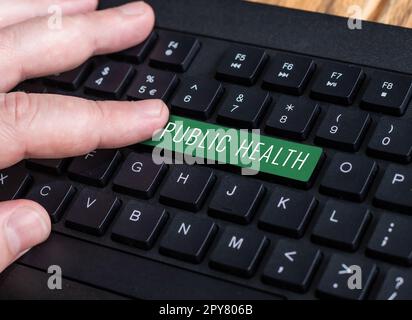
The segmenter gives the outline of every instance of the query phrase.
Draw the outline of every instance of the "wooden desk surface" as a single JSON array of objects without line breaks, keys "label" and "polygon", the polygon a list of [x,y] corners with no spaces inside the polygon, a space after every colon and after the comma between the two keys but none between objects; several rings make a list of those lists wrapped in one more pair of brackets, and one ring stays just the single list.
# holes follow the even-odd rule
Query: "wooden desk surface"
[{"label": "wooden desk surface", "polygon": [[354,13],[347,12],[352,5],[358,5],[362,10],[362,19],[367,20],[396,25],[412,28],[412,0],[249,0],[251,1],[277,5],[282,6],[306,10],[321,12],[343,16],[348,16]]}]

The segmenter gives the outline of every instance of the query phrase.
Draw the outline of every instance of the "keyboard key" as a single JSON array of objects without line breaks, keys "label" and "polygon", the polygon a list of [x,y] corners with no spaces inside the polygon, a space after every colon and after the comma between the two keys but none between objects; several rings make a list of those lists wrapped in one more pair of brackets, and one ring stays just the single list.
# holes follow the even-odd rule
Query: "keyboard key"
[{"label": "keyboard key", "polygon": [[241,87],[231,88],[221,106],[217,116],[217,120],[222,123],[235,127],[246,128],[256,128],[263,114],[271,99],[268,93],[258,91],[244,90],[246,89]]},{"label": "keyboard key", "polygon": [[214,80],[198,78],[185,78],[181,82],[173,99],[172,100],[171,105],[172,113],[180,115],[185,115],[202,119],[206,119],[209,118],[217,102],[223,93],[223,88],[221,84]]},{"label": "keyboard key", "polygon": [[119,99],[123,92],[123,90],[135,72],[132,66],[123,63],[115,62],[109,62],[96,68],[94,72],[90,76],[86,82],[85,87],[85,92],[88,93],[105,98],[114,99]]},{"label": "keyboard key", "polygon": [[74,158],[68,169],[68,173],[70,178],[84,183],[100,187],[105,186],[120,160],[121,154],[119,151],[110,149],[98,149],[100,150],[95,150],[85,155]]},{"label": "keyboard key", "polygon": [[263,80],[263,88],[278,91],[289,94],[301,95],[305,89],[308,82],[312,74],[316,67],[314,61],[308,58],[291,55],[287,54],[279,53],[270,59],[268,68]]},{"label": "keyboard key", "polygon": [[212,220],[197,217],[185,214],[178,214],[173,220],[169,227],[160,244],[160,253],[171,256],[176,258],[194,263],[200,263],[204,256],[204,255],[217,231],[217,226]]},{"label": "keyboard key", "polygon": [[318,295],[322,297],[346,299],[349,300],[361,300],[365,299],[375,278],[378,271],[376,265],[359,261],[352,257],[343,256],[335,254],[331,257],[327,267],[323,274],[317,289]]},{"label": "keyboard key", "polygon": [[267,59],[267,55],[264,50],[249,47],[231,46],[225,53],[221,59],[216,74],[217,78],[225,81],[248,85],[252,85],[256,80]]},{"label": "keyboard key", "polygon": [[368,209],[358,205],[350,204],[332,200],[329,200],[325,205],[318,219],[313,231],[312,236],[313,241],[322,244],[344,250],[354,251],[358,248],[361,239],[365,232],[367,226],[371,219],[371,215]]},{"label": "keyboard key", "polygon": [[50,174],[61,175],[65,169],[68,163],[68,159],[28,159],[26,161],[28,168],[45,172]]},{"label": "keyboard key", "polygon": [[381,118],[368,145],[368,153],[372,156],[403,163],[408,163],[412,161],[412,139],[405,139],[405,137],[412,137],[412,124],[410,121],[387,118]]},{"label": "keyboard key", "polygon": [[198,211],[201,207],[216,179],[213,171],[207,168],[183,165],[175,166],[162,188],[160,194],[160,201],[165,204],[192,211]]},{"label": "keyboard key", "polygon": [[318,104],[306,98],[299,98],[288,96],[281,96],[275,105],[272,112],[267,120],[265,129],[268,133],[291,139],[301,140],[305,140],[308,136],[320,112],[320,108]]},{"label": "keyboard key", "polygon": [[150,64],[155,67],[168,69],[173,71],[180,72],[185,72],[196,55],[200,47],[200,42],[196,38],[184,35],[172,34],[174,35],[162,35],[158,41],[150,57]]},{"label": "keyboard key", "polygon": [[176,86],[178,82],[178,80],[175,74],[167,72],[155,70],[147,68],[139,69],[137,76],[134,79],[127,92],[127,95],[130,100],[159,99],[166,101]]},{"label": "keyboard key", "polygon": [[24,81],[11,90],[11,92],[16,92],[35,93],[44,93],[47,91],[43,84],[36,82]]},{"label": "keyboard key", "polygon": [[322,252],[307,245],[296,244],[285,240],[280,240],[277,244],[270,258],[263,271],[263,281],[276,286],[302,293],[307,291],[317,268],[322,258]]},{"label": "keyboard key", "polygon": [[412,300],[412,280],[410,272],[394,268],[391,268],[387,273],[384,281],[382,285],[379,290],[376,300]]},{"label": "keyboard key", "polygon": [[112,55],[116,58],[118,58],[130,63],[139,64],[143,62],[152,48],[156,42],[158,37],[157,33],[152,31],[145,41],[136,46],[127,49]]},{"label": "keyboard key", "polygon": [[76,188],[69,183],[62,181],[49,181],[51,182],[35,184],[30,191],[26,197],[27,199],[32,200],[38,203],[44,207],[48,213],[53,223],[58,222],[61,218],[67,206],[76,192]]},{"label": "keyboard key", "polygon": [[215,217],[243,224],[249,223],[253,217],[260,202],[264,194],[265,190],[261,183],[241,177],[234,177],[226,176],[222,178],[221,182],[214,195],[209,205],[209,214]]},{"label": "keyboard key", "polygon": [[340,64],[328,64],[319,69],[319,74],[312,88],[311,95],[314,99],[325,100],[334,103],[346,105],[352,104],[356,94],[365,76],[365,75],[362,69],[357,67]]},{"label": "keyboard key", "polygon": [[278,233],[297,238],[302,236],[311,217],[317,205],[318,201],[311,194],[283,188],[276,188],[267,203],[259,220],[259,227],[272,232]]},{"label": "keyboard key", "polygon": [[156,190],[167,170],[167,165],[163,163],[159,165],[153,162],[152,154],[130,153],[117,174],[113,181],[113,190],[135,196],[145,198],[151,198]]},{"label": "keyboard key", "polygon": [[383,72],[375,72],[372,76],[362,100],[361,105],[364,108],[377,112],[381,112],[399,116],[405,113],[407,107],[412,93],[412,79],[404,76]]},{"label": "keyboard key", "polygon": [[316,134],[315,141],[318,144],[333,148],[340,149],[346,151],[353,152],[358,150],[362,142],[368,128],[371,122],[371,118],[369,114],[355,110],[352,110],[340,107],[334,107],[329,109]]},{"label": "keyboard key", "polygon": [[0,201],[14,200],[15,199],[21,198],[24,193],[27,189],[32,179],[30,174],[26,171],[23,165],[21,163],[5,169],[0,169]]},{"label": "keyboard key", "polygon": [[412,265],[412,221],[410,217],[394,214],[383,214],[378,223],[370,240],[366,251],[368,255],[394,263],[410,266]]},{"label": "keyboard key", "polygon": [[320,192],[330,195],[354,201],[362,202],[365,198],[376,175],[378,168],[376,162],[365,157],[364,156],[340,153],[336,153],[329,165],[321,181],[320,188]]},{"label": "keyboard key", "polygon": [[100,192],[90,189],[83,189],[68,211],[65,223],[67,227],[83,232],[99,236],[103,235],[114,215],[120,206],[121,203],[119,199],[109,194]]},{"label": "keyboard key", "polygon": [[210,258],[210,266],[213,268],[244,277],[251,277],[254,273],[261,258],[265,250],[269,243],[269,240],[264,236],[254,232],[232,227],[227,227],[219,240],[218,244],[213,251]]},{"label": "keyboard key", "polygon": [[156,240],[167,219],[168,215],[164,209],[145,203],[134,201],[130,201],[121,212],[114,225],[112,231],[112,240],[147,250],[151,248]]},{"label": "keyboard key", "polygon": [[373,202],[375,206],[406,213],[407,214],[411,214],[412,210],[412,168],[398,165],[389,165],[386,170],[384,175],[375,194],[374,200]]},{"label": "keyboard key", "polygon": [[92,62],[87,62],[72,70],[56,75],[49,76],[45,78],[46,82],[53,85],[58,86],[63,89],[70,90],[77,90],[87,77],[90,73],[92,69]]}]

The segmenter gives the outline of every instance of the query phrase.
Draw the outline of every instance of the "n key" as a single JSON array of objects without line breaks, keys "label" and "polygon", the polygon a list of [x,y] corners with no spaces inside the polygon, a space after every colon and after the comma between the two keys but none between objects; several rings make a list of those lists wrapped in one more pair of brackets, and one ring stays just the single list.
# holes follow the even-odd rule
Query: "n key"
[{"label": "n key", "polygon": [[31,177],[24,167],[21,163],[15,165],[15,166],[0,170],[0,201],[4,201],[16,199],[21,197],[27,189],[31,181]]}]

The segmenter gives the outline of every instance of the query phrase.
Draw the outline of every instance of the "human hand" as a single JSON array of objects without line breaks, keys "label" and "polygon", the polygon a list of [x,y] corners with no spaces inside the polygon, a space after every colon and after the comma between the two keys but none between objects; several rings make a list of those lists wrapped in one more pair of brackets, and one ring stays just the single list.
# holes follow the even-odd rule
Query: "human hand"
[{"label": "human hand", "polygon": [[[147,37],[154,25],[154,15],[152,9],[144,2],[135,2],[116,8],[96,12],[97,0],[1,0],[0,7],[0,169],[8,167],[25,158],[57,158],[81,155],[98,148],[113,148],[128,145],[150,138],[153,132],[164,125],[168,118],[168,109],[161,100],[151,100],[136,102],[90,101],[79,98],[46,94],[6,93],[23,80],[57,73],[73,69],[85,61],[91,56],[119,51],[138,44]],[[29,249],[47,238],[51,228],[48,213],[38,204],[28,200],[14,200],[0,203],[0,272]],[[48,7],[58,4],[63,11],[62,27],[58,29],[49,28]]]}]

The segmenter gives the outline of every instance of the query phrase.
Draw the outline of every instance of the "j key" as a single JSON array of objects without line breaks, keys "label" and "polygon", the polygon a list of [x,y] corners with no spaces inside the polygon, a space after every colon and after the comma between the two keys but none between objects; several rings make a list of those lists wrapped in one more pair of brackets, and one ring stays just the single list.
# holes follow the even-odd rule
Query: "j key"
[{"label": "j key", "polygon": [[252,85],[256,80],[267,59],[267,55],[264,50],[248,47],[233,46],[225,52],[217,69],[216,77],[221,80],[247,85]]},{"label": "j key", "polygon": [[374,199],[374,205],[390,210],[394,210],[408,214],[411,214],[412,210],[412,168],[408,167],[393,165],[389,165],[386,170],[377,190]]},{"label": "j key", "polygon": [[321,182],[320,189],[321,192],[330,195],[343,198],[354,201],[362,201],[366,196],[378,170],[376,162],[368,158],[362,156],[342,153],[336,153],[328,167]]},{"label": "j key", "polygon": [[147,56],[150,51],[153,47],[158,37],[156,32],[153,31],[144,42],[138,45],[133,47],[114,54],[114,57],[122,59],[130,63],[137,64],[142,63]]},{"label": "j key", "polygon": [[92,68],[92,62],[87,62],[72,70],[56,75],[50,76],[46,78],[47,83],[58,86],[61,88],[68,90],[75,90],[79,88],[89,74]]},{"label": "j key", "polygon": [[222,178],[222,180],[213,197],[209,205],[209,213],[213,216],[235,222],[245,224],[249,223],[253,217],[260,202],[264,194],[265,190],[261,183],[251,180],[247,180],[243,178],[226,176]]},{"label": "j key", "polygon": [[270,258],[263,271],[263,281],[276,286],[303,293],[307,290],[318,266],[322,258],[322,252],[307,245],[298,245],[292,242],[280,240],[277,244]]},{"label": "j key", "polygon": [[412,161],[412,139],[405,139],[405,137],[412,137],[412,123],[407,120],[400,120],[388,118],[381,118],[368,146],[368,153],[373,156],[397,162],[408,163]]},{"label": "j key", "polygon": [[332,255],[327,267],[327,268],[323,274],[317,289],[319,296],[331,298],[338,298],[350,300],[362,300],[366,298],[371,286],[378,271],[376,265],[356,260],[356,258],[339,255]]},{"label": "j key", "polygon": [[26,163],[27,163],[28,168],[45,172],[47,173],[59,175],[62,174],[68,163],[68,159],[28,159]]},{"label": "j key", "polygon": [[116,221],[112,230],[112,240],[147,250],[152,247],[167,219],[168,215],[164,209],[145,203],[134,201],[130,201],[120,214]]},{"label": "j key", "polygon": [[82,232],[88,233],[99,236],[103,235],[114,215],[120,206],[121,203],[119,199],[109,194],[102,193],[91,189],[83,189],[73,204],[68,211],[65,223],[67,227],[78,230]]},{"label": "j key", "polygon": [[365,134],[371,122],[371,117],[366,113],[355,110],[350,110],[340,107],[335,107],[329,109],[318,130],[315,139],[316,143],[329,147],[351,152],[358,150]]},{"label": "j key", "polygon": [[355,96],[365,76],[364,72],[361,68],[339,64],[329,64],[320,69],[317,79],[312,87],[311,96],[316,99],[329,101],[333,103],[348,105],[352,104]]},{"label": "j key", "polygon": [[196,38],[188,36],[174,34],[169,36],[165,35],[162,35],[156,45],[150,57],[150,64],[155,67],[168,69],[173,71],[180,72],[185,72],[196,55],[200,47],[200,42]]},{"label": "j key", "polygon": [[375,72],[372,77],[372,78],[362,99],[361,106],[367,109],[378,112],[382,112],[395,115],[400,115],[404,114],[408,105],[412,92],[412,79],[408,77],[382,72]]},{"label": "j key", "polygon": [[69,183],[61,181],[52,181],[54,182],[43,183],[34,185],[26,197],[26,198],[37,202],[44,207],[49,214],[51,219],[54,223],[58,222],[62,216],[67,206],[71,200],[76,191],[76,189]]},{"label": "j key", "polygon": [[391,213],[382,215],[369,242],[367,249],[367,253],[372,256],[381,259],[394,263],[410,266],[412,265],[412,220],[407,216],[403,216]]},{"label": "j key", "polygon": [[288,94],[301,95],[305,89],[308,82],[312,74],[316,67],[314,61],[308,58],[279,53],[272,57],[269,63],[269,66],[263,80],[263,84],[264,88],[283,92]]},{"label": "j key", "polygon": [[259,227],[266,230],[294,237],[301,237],[304,232],[312,214],[316,207],[318,202],[312,195],[306,192],[300,192],[283,188],[276,188],[266,205],[259,220]]},{"label": "j key", "polygon": [[361,206],[330,200],[326,204],[321,213],[313,230],[312,237],[313,241],[329,246],[336,247],[344,250],[353,251],[358,248],[360,241],[371,218],[369,210]]},{"label": "j key", "polygon": [[204,255],[217,231],[217,226],[212,220],[197,217],[185,214],[179,214],[175,216],[160,244],[160,253],[171,256],[176,258],[194,263],[200,263],[204,256]]},{"label": "j key", "polygon": [[282,96],[277,102],[266,123],[265,129],[268,133],[288,138],[300,140],[305,140],[310,132],[316,119],[320,112],[320,108],[318,104],[305,98],[299,98],[287,96]]},{"label": "j key", "polygon": [[412,280],[410,272],[394,268],[391,268],[387,273],[384,281],[377,295],[376,300],[412,300]]},{"label": "j key", "polygon": [[175,167],[169,176],[166,182],[163,186],[160,193],[160,201],[165,204],[175,206],[192,211],[198,211],[202,205],[215,181],[215,176],[212,170],[206,168],[180,165]]},{"label": "j key", "polygon": [[231,126],[243,128],[256,128],[266,108],[271,101],[270,94],[259,91],[245,90],[245,88],[237,87],[233,87],[228,93],[221,106],[216,119],[220,122]]},{"label": "j key", "polygon": [[210,267],[217,269],[243,277],[251,277],[254,273],[259,262],[265,250],[269,243],[269,240],[261,234],[232,227],[227,227],[223,234],[219,240],[218,244],[213,251],[211,255],[210,262]]},{"label": "j key", "polygon": [[147,68],[143,68],[139,70],[137,75],[132,82],[127,92],[127,95],[130,100],[159,99],[166,101],[176,86],[178,82],[178,80],[175,74],[167,72],[155,70]]},{"label": "j key", "polygon": [[112,174],[117,165],[120,160],[121,156],[120,152],[116,150],[106,149],[93,151],[83,156],[74,158],[68,169],[69,177],[75,180],[92,185],[101,187],[106,185],[108,180]]},{"label": "j key", "polygon": [[206,119],[209,118],[216,104],[223,92],[223,86],[218,82],[213,80],[197,78],[186,78],[181,82],[171,103],[172,112],[179,115],[194,117],[202,119]]},{"label": "j key", "polygon": [[21,197],[27,189],[32,179],[28,172],[27,172],[22,164],[17,164],[15,166],[0,170],[0,201],[4,201],[16,199]]},{"label": "j key", "polygon": [[125,87],[133,75],[134,71],[133,67],[127,64],[116,62],[110,62],[96,68],[94,72],[89,77],[85,84],[85,89],[86,93],[88,93],[106,98],[119,99]]},{"label": "j key", "polygon": [[167,165],[163,163],[159,165],[153,162],[151,154],[130,153],[117,174],[113,181],[113,187],[115,191],[130,194],[130,195],[144,198],[148,198],[152,197],[167,170]]}]

